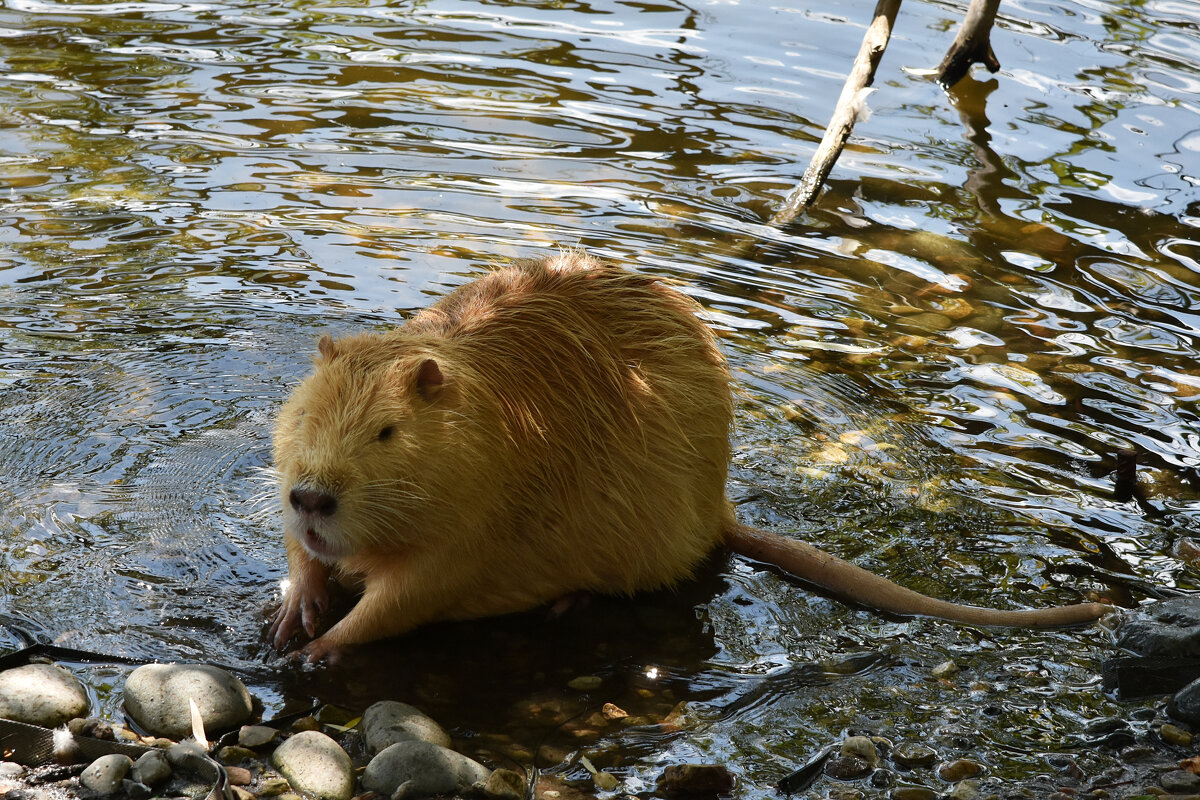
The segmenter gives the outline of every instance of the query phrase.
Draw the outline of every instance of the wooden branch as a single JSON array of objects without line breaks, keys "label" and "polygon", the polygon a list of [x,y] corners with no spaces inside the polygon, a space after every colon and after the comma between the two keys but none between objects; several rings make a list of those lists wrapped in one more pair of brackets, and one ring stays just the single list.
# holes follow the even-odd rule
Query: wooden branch
[{"label": "wooden branch", "polygon": [[945,88],[950,88],[968,73],[973,63],[983,63],[991,73],[998,72],[1000,64],[991,47],[990,34],[1001,0],[972,0],[955,40],[937,70],[937,81]]},{"label": "wooden branch", "polygon": [[875,10],[874,18],[867,30],[850,73],[844,85],[833,115],[820,144],[802,178],[782,207],[770,220],[770,224],[780,226],[788,224],[813,202],[839,155],[865,102],[866,88],[871,85],[875,71],[887,45],[902,0],[879,0]]}]

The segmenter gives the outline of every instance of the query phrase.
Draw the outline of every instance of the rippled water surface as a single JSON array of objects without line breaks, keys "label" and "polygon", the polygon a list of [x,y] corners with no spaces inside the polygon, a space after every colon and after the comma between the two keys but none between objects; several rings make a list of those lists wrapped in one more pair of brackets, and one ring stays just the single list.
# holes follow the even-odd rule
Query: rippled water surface
[{"label": "rippled water surface", "polygon": [[[873,8],[871,3],[490,2],[65,2],[6,0],[0,8],[0,566],[5,618],[59,644],[148,658],[215,660],[246,671],[270,713],[314,697],[358,708],[384,696],[418,704],[454,731],[461,747],[499,764],[537,765],[587,784],[579,753],[646,794],[663,764],[695,759],[729,764],[747,797],[772,796],[771,784],[851,729],[933,746],[943,761],[970,753],[996,782],[1062,773],[1059,749],[1092,718],[1130,713],[1099,692],[1098,664],[1113,648],[1099,629],[1028,633],[884,619],[816,595],[740,559],[719,559],[694,586],[633,601],[600,600],[555,622],[539,614],[431,628],[360,652],[339,668],[297,671],[264,646],[261,622],[286,572],[268,466],[271,419],[323,333],[385,327],[495,263],[576,245],[677,283],[704,304],[740,380],[736,462],[729,489],[745,521],[798,535],[907,585],[951,600],[1003,607],[1072,602],[1091,592],[1131,606],[1160,589],[1197,589],[1200,344],[1200,13],[1191,2],[1006,1],[993,44],[1004,68],[945,93],[920,71],[939,62],[963,9],[955,2],[906,3],[862,121],[815,208],[783,232],[764,224],[806,167]],[[1144,503],[1112,499],[1114,453],[1137,447]],[[930,768],[896,776],[901,784],[948,788]],[[97,693],[111,707],[116,668],[92,671]],[[1090,775],[1108,768],[1111,754],[1070,751]],[[634,715],[621,724],[592,715],[607,700]],[[602,677],[599,691],[568,689],[578,675]],[[952,658],[963,671],[939,681],[929,671]]]}]

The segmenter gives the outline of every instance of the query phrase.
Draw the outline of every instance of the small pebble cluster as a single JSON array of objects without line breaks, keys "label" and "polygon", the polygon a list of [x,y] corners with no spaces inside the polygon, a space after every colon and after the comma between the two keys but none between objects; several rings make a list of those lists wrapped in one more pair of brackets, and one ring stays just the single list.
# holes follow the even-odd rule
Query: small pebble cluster
[{"label": "small pebble cluster", "polygon": [[[352,734],[347,726],[321,723],[316,717],[303,717],[283,731],[267,725],[249,724],[254,711],[250,693],[236,676],[214,666],[187,664],[150,664],[137,668],[126,678],[123,695],[126,713],[147,736],[86,717],[90,706],[85,688],[69,670],[49,663],[36,663],[0,672],[0,717],[56,730],[55,753],[61,762],[77,762],[81,741],[99,739],[146,747],[138,757],[111,752],[66,773],[65,779],[98,796],[120,795],[137,800],[152,797],[203,796],[218,774],[205,749],[193,737],[192,704],[202,719],[205,738],[236,730],[236,744],[224,744],[212,754],[223,766],[234,795],[241,800],[263,797],[298,800],[300,796],[322,800],[347,800],[366,793],[403,800],[439,795],[472,793],[496,800],[521,800],[525,793],[524,776],[507,770],[493,771],[450,748],[450,736],[435,722],[410,705],[384,700],[367,709]],[[37,780],[36,772],[16,763],[0,762],[0,794],[12,790],[24,775],[23,797],[51,797],[49,782],[63,783],[62,767],[51,768],[50,780]],[[366,768],[360,771],[337,735],[354,741],[353,751],[365,751]]]},{"label": "small pebble cluster", "polygon": [[[71,671],[50,663],[36,663],[0,672],[0,717],[55,730],[55,751],[62,766],[28,767],[0,760],[0,797],[46,800],[68,796],[138,800],[205,796],[220,774],[213,761],[222,764],[233,799],[336,800],[375,798],[410,800],[434,796],[467,795],[493,800],[524,800],[527,790],[525,775],[508,769],[492,770],[456,751],[447,732],[416,708],[396,701],[377,701],[357,719],[330,709],[280,727],[254,722],[255,702],[240,679],[224,670],[208,665],[150,664],[130,672],[122,689],[125,709],[142,734],[89,717],[88,693]],[[1118,752],[1125,768],[1112,775],[1112,790],[1071,790],[1049,775],[1046,794],[997,792],[1003,785],[982,759],[947,756],[921,742],[892,742],[879,736],[849,735],[824,758],[804,769],[797,796],[805,796],[809,786],[831,800],[885,797],[894,800],[993,800],[997,798],[1118,798],[1189,797],[1200,800],[1200,760],[1191,728],[1200,722],[1191,712],[1199,703],[1200,683],[1187,688],[1170,702],[1171,720],[1149,709],[1133,724],[1117,717],[1092,720],[1081,732],[1099,747]],[[681,764],[663,768],[654,793],[665,798],[711,798],[735,793],[735,776],[723,766]],[[602,796],[621,797],[622,779],[580,758]],[[119,752],[84,758],[82,752],[97,740],[137,745],[130,754]],[[1079,786],[1086,780],[1068,753],[1047,762]],[[205,739],[221,739],[206,749],[193,736],[193,706],[202,719]],[[930,675],[949,681],[960,671],[952,661],[933,668]],[[610,703],[600,712],[607,718],[625,715]],[[1106,785],[1100,775],[1089,786]]]}]

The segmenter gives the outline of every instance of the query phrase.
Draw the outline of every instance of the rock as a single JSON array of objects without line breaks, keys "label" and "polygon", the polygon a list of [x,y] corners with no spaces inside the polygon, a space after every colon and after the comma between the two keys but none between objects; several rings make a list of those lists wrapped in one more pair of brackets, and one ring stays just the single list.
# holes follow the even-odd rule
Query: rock
[{"label": "rock", "polygon": [[304,731],[294,735],[282,743],[273,753],[271,761],[297,792],[315,797],[319,800],[349,800],[354,794],[355,775],[353,765],[349,756],[331,737],[317,731]]},{"label": "rock", "polygon": [[217,754],[218,760],[225,764],[236,764],[242,762],[254,760],[258,759],[258,754],[254,751],[248,748],[234,745],[230,745],[220,749]]},{"label": "rock", "polygon": [[318,731],[320,728],[320,722],[312,715],[296,719],[292,724],[292,730],[295,732]]},{"label": "rock", "polygon": [[879,757],[874,743],[868,736],[851,736],[842,741],[841,752],[844,755],[860,757],[872,767],[876,766],[879,762]]},{"label": "rock", "polygon": [[127,778],[121,781],[121,790],[125,795],[128,800],[148,800],[153,794],[153,789],[146,785]]},{"label": "rock", "polygon": [[229,783],[234,786],[245,786],[250,784],[253,780],[253,776],[250,770],[243,767],[235,766],[226,766],[225,770]]},{"label": "rock", "polygon": [[674,797],[687,795],[696,796],[710,796],[728,794],[733,790],[735,783],[734,775],[722,765],[682,764],[666,767],[657,782],[658,791],[664,795]]},{"label": "rock", "polygon": [[449,748],[451,744],[450,736],[433,720],[414,707],[406,704],[394,701],[381,701],[373,704],[364,712],[361,723],[364,739],[371,754],[377,754],[391,745],[405,741],[423,741]]},{"label": "rock", "polygon": [[226,671],[210,665],[188,664],[148,664],[135,669],[126,679],[124,692],[125,708],[136,721],[154,734],[181,740],[192,732],[189,698],[196,702],[208,736],[234,728],[249,717],[252,711],[250,694],[241,681]]},{"label": "rock", "polygon": [[1193,794],[1200,790],[1200,776],[1185,770],[1172,770],[1161,775],[1159,779],[1161,786],[1172,794]]},{"label": "rock", "polygon": [[26,767],[16,762],[0,761],[0,779],[11,779],[19,777],[26,772]]},{"label": "rock", "polygon": [[99,758],[92,762],[80,775],[80,781],[87,788],[99,794],[105,795],[112,794],[122,789],[122,782],[133,766],[133,760],[126,755],[118,754],[110,754]]},{"label": "rock", "polygon": [[497,769],[492,772],[482,786],[483,794],[493,800],[523,800],[526,794],[526,784],[525,777],[520,773],[507,769]]},{"label": "rock", "polygon": [[166,754],[160,750],[153,750],[143,754],[133,764],[130,776],[135,782],[148,786],[153,786],[170,776],[171,770]]},{"label": "rock", "polygon": [[977,762],[966,759],[960,759],[942,765],[938,770],[939,777],[948,782],[956,782],[979,775],[984,771],[984,767]]},{"label": "rock", "polygon": [[367,766],[362,776],[363,788],[401,800],[465,791],[477,782],[486,782],[491,771],[465,756],[443,747],[425,741],[409,741],[392,744],[374,757]]},{"label": "rock", "polygon": [[980,789],[978,781],[972,780],[963,780],[956,784],[953,788],[946,796],[947,800],[973,800],[978,797],[980,793]]},{"label": "rock", "polygon": [[256,725],[243,725],[239,731],[238,744],[243,747],[252,749],[261,747],[273,741],[278,734],[276,729],[268,726]]},{"label": "rock", "polygon": [[89,707],[87,695],[81,683],[70,671],[56,665],[46,664],[29,664],[0,672],[0,717],[50,728],[59,726],[74,718],[87,715]]},{"label": "rock", "polygon": [[592,675],[579,676],[567,682],[568,687],[580,691],[593,691],[601,688],[603,681],[601,677]]},{"label": "rock", "polygon": [[285,779],[281,777],[268,777],[263,779],[259,787],[258,794],[262,797],[271,797],[279,795],[289,791],[291,787]]},{"label": "rock", "polygon": [[198,774],[206,778],[216,770],[209,761],[205,750],[195,740],[187,740],[170,745],[165,751],[168,762],[174,768]]},{"label": "rock", "polygon": [[1200,596],[1192,595],[1177,597],[1147,605],[1133,611],[1121,611],[1112,627],[1118,647],[1141,656],[1186,657],[1200,657]]},{"label": "rock", "polygon": [[1167,711],[1170,716],[1178,720],[1193,724],[1200,724],[1200,678],[1180,689],[1168,702]]},{"label": "rock", "polygon": [[932,676],[939,679],[945,679],[961,671],[958,666],[953,660],[949,660],[934,667],[931,671]]},{"label": "rock", "polygon": [[872,766],[864,759],[856,755],[842,755],[834,756],[827,760],[824,766],[825,773],[836,780],[854,780],[865,776],[871,772]]},{"label": "rock", "polygon": [[891,753],[891,759],[895,764],[908,769],[919,767],[931,766],[937,759],[937,752],[933,749],[924,745],[909,743],[902,743],[894,748]]},{"label": "rock", "polygon": [[1179,746],[1186,747],[1191,745],[1194,734],[1168,722],[1160,726],[1159,733],[1162,739],[1168,743]]},{"label": "rock", "polygon": [[893,788],[889,796],[893,800],[938,800],[940,793],[927,787],[907,786]]}]

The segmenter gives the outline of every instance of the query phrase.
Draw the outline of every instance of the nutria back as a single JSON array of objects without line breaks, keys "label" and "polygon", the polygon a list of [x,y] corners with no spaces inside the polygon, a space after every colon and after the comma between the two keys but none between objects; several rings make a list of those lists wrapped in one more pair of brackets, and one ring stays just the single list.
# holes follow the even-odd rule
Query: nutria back
[{"label": "nutria back", "polygon": [[717,545],[735,520],[724,495],[732,411],[728,372],[722,355],[692,300],[650,279],[574,253],[498,270],[460,288],[394,331],[323,341],[315,369],[283,407],[275,436],[275,461],[281,476],[287,534],[305,547],[305,554],[365,580],[437,581],[434,587],[406,591],[405,604],[425,604],[404,628],[435,618],[479,616],[529,608],[578,590],[628,593],[681,581]]}]

